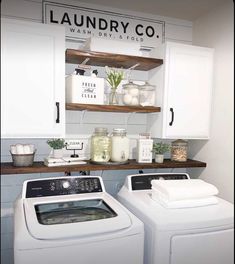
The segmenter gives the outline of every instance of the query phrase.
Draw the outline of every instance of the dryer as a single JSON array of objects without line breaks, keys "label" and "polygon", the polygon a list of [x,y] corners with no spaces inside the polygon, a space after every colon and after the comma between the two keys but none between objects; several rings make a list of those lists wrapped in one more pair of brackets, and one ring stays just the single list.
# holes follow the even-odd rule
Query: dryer
[{"label": "dryer", "polygon": [[206,206],[190,208],[172,209],[167,209],[151,198],[151,180],[155,179],[162,180],[173,180],[189,179],[189,175],[184,173],[154,173],[150,174],[140,174],[127,176],[125,183],[119,192],[117,197],[119,201],[141,220],[145,226],[145,241],[144,264],[232,264],[234,260],[233,252],[234,216],[234,205],[222,199],[218,198],[218,204]]},{"label": "dryer", "polygon": [[43,264],[47,263],[56,264],[95,264],[143,264],[144,232],[144,228],[143,223],[139,220],[110,195],[106,192],[101,178],[97,176],[76,176],[72,177],[64,177],[30,180],[24,182],[23,187],[22,196],[15,202],[14,219],[14,264]]}]

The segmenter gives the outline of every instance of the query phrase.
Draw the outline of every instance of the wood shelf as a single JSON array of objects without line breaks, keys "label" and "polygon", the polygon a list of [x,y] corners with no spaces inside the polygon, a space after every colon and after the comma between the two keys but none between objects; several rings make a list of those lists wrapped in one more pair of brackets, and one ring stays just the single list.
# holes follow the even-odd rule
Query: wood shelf
[{"label": "wood shelf", "polygon": [[129,113],[133,112],[140,113],[148,113],[158,112],[162,111],[160,107],[146,106],[145,107],[141,106],[134,106],[114,105],[101,105],[87,104],[83,104],[67,103],[66,106],[66,110],[70,110],[81,111],[85,110],[89,111],[106,112],[120,112]]},{"label": "wood shelf", "polygon": [[135,56],[126,55],[109,53],[89,51],[76,50],[72,49],[67,49],[66,52],[66,63],[79,64],[81,64],[85,59],[89,58],[89,59],[86,64],[87,65],[98,66],[102,66],[102,67],[106,66],[118,68],[122,68],[127,69],[137,64],[140,64],[134,68],[137,70],[147,71],[157,67],[163,64],[163,60],[154,58]]},{"label": "wood shelf", "polygon": [[5,163],[1,163],[1,174],[19,174],[40,173],[61,172],[84,171],[107,170],[117,170],[146,169],[170,168],[187,168],[206,167],[206,163],[200,161],[188,159],[186,162],[175,162],[168,159],[165,159],[163,163],[138,163],[134,160],[129,160],[129,163],[124,165],[118,165],[114,164],[110,165],[96,165],[92,164],[87,160],[87,164],[77,165],[60,166],[54,167],[48,167],[43,164],[43,162],[34,162],[33,166],[27,167],[14,167],[11,162]]}]

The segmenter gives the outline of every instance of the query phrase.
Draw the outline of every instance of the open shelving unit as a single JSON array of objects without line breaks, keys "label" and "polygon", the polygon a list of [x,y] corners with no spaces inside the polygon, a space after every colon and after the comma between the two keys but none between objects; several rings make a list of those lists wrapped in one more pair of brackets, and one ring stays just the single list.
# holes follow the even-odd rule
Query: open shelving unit
[{"label": "open shelving unit", "polygon": [[101,52],[87,51],[70,49],[66,49],[66,63],[77,64],[81,64],[85,61],[86,61],[86,65],[99,66],[103,67],[107,66],[111,67],[127,69],[132,67],[135,66],[135,70],[147,71],[157,67],[163,64],[163,60],[161,59],[152,58],[148,57],[134,56]]},{"label": "open shelving unit", "polygon": [[103,165],[92,164],[87,160],[87,164],[77,165],[69,165],[65,166],[49,167],[45,166],[43,162],[34,162],[32,166],[28,167],[13,167],[12,162],[2,163],[1,166],[1,174],[20,174],[39,173],[62,172],[85,171],[108,170],[127,170],[136,169],[140,170],[144,169],[175,168],[193,168],[206,167],[206,163],[200,161],[188,159],[186,162],[178,162],[172,161],[166,158],[163,163],[154,163],[156,162],[148,163],[138,163],[134,160],[129,160],[129,163],[121,165],[119,164],[113,164]]},{"label": "open shelving unit", "polygon": [[83,104],[67,103],[66,106],[66,110],[75,110],[82,111],[86,110],[87,111],[106,112],[121,112],[128,113],[132,112],[139,113],[149,113],[160,112],[161,110],[161,108],[160,107],[148,106],[142,107],[144,106],[135,106],[115,105],[101,105],[87,104]]}]

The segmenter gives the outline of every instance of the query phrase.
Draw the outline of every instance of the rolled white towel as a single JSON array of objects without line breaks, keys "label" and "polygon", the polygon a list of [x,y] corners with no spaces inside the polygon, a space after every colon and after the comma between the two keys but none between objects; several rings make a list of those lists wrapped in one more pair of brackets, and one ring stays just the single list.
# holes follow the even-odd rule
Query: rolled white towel
[{"label": "rolled white towel", "polygon": [[16,154],[24,154],[24,146],[21,144],[16,144]]},{"label": "rolled white towel", "polygon": [[10,148],[10,152],[13,154],[17,154],[16,145],[11,145]]},{"label": "rolled white towel", "polygon": [[191,199],[198,199],[216,195],[219,193],[218,189],[213,185],[206,182],[200,179],[191,179],[189,180],[153,180],[151,181],[152,187],[152,188],[157,190],[158,191],[163,195],[165,200],[170,201],[175,201]]},{"label": "rolled white towel", "polygon": [[28,154],[32,153],[30,147],[30,145],[25,144],[24,146],[23,144],[24,150],[24,154]]}]

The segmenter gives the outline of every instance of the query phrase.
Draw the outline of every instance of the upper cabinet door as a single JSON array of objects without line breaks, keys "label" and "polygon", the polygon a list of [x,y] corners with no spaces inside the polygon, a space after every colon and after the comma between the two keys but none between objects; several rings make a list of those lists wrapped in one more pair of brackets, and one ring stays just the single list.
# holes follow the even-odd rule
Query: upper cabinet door
[{"label": "upper cabinet door", "polygon": [[65,35],[63,27],[54,26],[36,23],[18,21],[3,19],[1,25],[1,94],[1,117],[2,137],[7,138],[20,138],[25,137],[29,138],[38,137],[63,137],[65,134],[65,83],[64,79],[65,73]]},{"label": "upper cabinet door", "polygon": [[[149,119],[149,127],[151,127],[152,136],[157,137],[173,139],[179,138],[190,139],[209,139],[211,109],[213,69],[213,49],[194,46],[170,42],[167,42],[164,51],[164,65],[162,69],[162,74],[157,73],[154,77],[153,80],[158,83],[159,92],[158,90],[157,95],[161,96],[161,100],[159,103],[162,108],[162,118],[157,117]],[[159,83],[159,77],[161,81]]]}]

